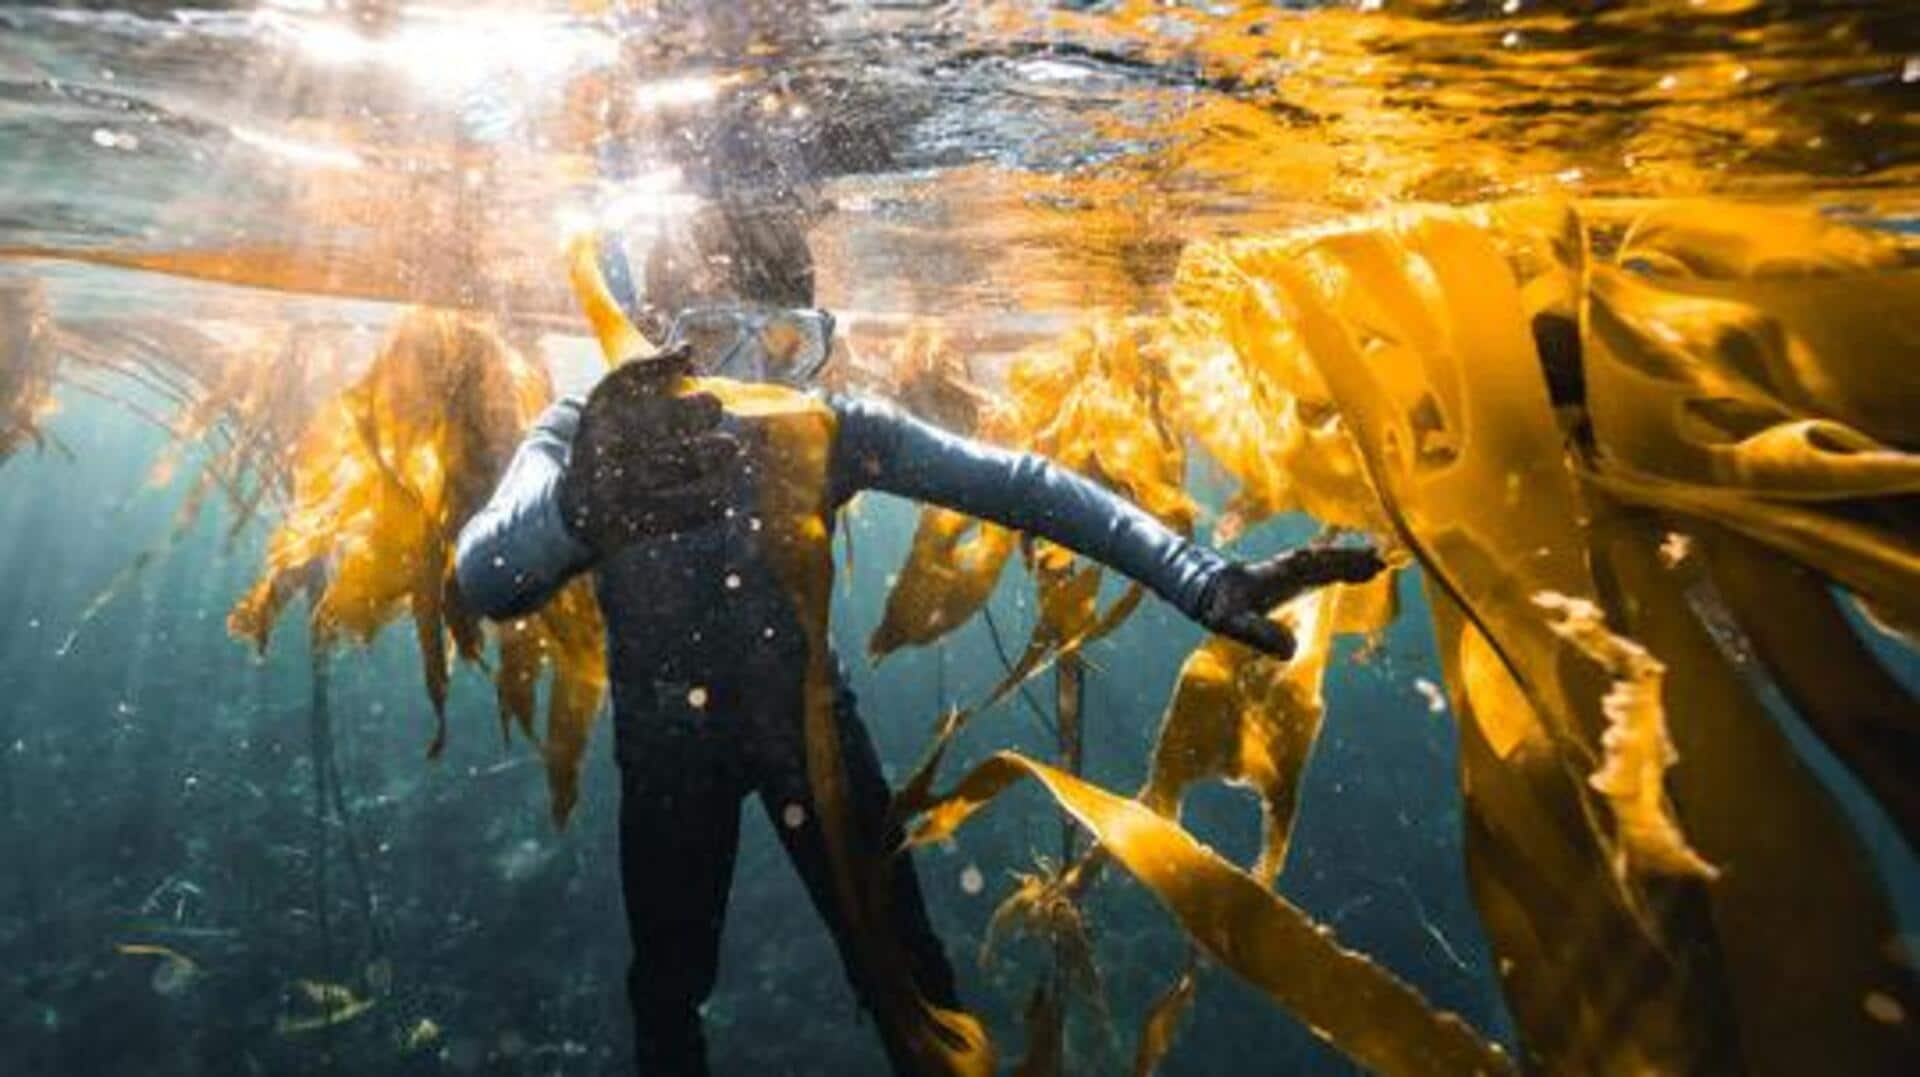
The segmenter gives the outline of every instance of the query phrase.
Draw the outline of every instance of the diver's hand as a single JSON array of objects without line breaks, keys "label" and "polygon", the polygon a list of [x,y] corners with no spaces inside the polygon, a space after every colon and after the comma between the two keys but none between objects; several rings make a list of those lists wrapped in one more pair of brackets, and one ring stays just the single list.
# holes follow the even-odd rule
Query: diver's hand
[{"label": "diver's hand", "polygon": [[1370,546],[1342,548],[1330,547],[1298,549],[1256,562],[1234,562],[1221,571],[1205,593],[1199,620],[1206,628],[1284,660],[1292,657],[1297,646],[1288,628],[1268,618],[1268,612],[1308,590],[1333,583],[1359,583],[1371,579],[1386,567],[1378,551]]},{"label": "diver's hand", "polygon": [[558,493],[562,517],[568,529],[598,557],[614,552],[640,539],[696,527],[720,517],[740,447],[737,439],[719,429],[723,406],[711,393],[674,394],[677,384],[689,369],[690,351],[683,347],[649,359],[627,361],[603,378],[584,405]]}]

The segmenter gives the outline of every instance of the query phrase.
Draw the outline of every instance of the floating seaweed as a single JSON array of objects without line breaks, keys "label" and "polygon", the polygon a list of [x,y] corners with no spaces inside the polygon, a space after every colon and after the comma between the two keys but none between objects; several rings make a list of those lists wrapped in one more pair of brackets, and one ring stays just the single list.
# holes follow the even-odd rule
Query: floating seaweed
[{"label": "floating seaweed", "polygon": [[[1277,239],[1197,246],[1183,261],[1171,323],[1211,374],[1175,381],[1176,390],[1211,392],[1173,411],[1199,419],[1194,435],[1243,486],[1243,512],[1318,504],[1330,522],[1384,527],[1424,568],[1449,688],[1462,723],[1470,875],[1530,1062],[1556,1069],[1691,1068],[1746,1057],[1848,1057],[1861,1069],[1890,1069],[1915,1049],[1911,1034],[1846,1001],[1881,994],[1905,1010],[1913,979],[1874,940],[1890,937],[1890,912],[1838,810],[1715,652],[1661,561],[1662,511],[1691,528],[1729,527],[1857,593],[1896,626],[1911,595],[1914,531],[1859,511],[1859,498],[1895,498],[1911,489],[1908,416],[1846,391],[1912,333],[1898,244],[1799,213],[1722,205],[1647,210],[1525,201],[1470,212],[1412,211]],[[1224,687],[1238,683],[1209,642],[1185,670],[1160,751],[1186,765],[1256,774]],[[1105,854],[1153,867],[1140,832],[1100,833],[1099,798],[1033,760],[1003,754],[922,807],[921,838],[943,835],[1019,776],[1033,775],[1100,838]],[[1369,1055],[1368,1015],[1307,1012],[1313,1000],[1275,996],[1357,1059],[1387,1070],[1411,1064]],[[1540,320],[1569,316],[1579,332],[1573,390],[1557,410]],[[1272,466],[1301,435],[1300,417],[1361,474]],[[1783,1042],[1787,984],[1818,983],[1835,1002]],[[1629,369],[1693,391],[1705,411],[1620,396]],[[1809,873],[1777,861],[1782,833],[1835,854],[1832,869]],[[1531,600],[1541,591],[1580,596],[1574,639]],[[1208,870],[1196,865],[1182,878],[1143,878],[1172,909]],[[1832,323],[1797,301],[1806,292],[1876,313]],[[1850,628],[1836,638],[1843,668],[1875,669]],[[1290,969],[1356,967],[1357,957],[1295,955]],[[1781,919],[1793,908],[1851,910],[1796,929]],[[1749,399],[1741,427],[1689,426]],[[1816,673],[1789,671],[1802,699],[1822,698]],[[1274,799],[1260,874],[1276,868]],[[1883,674],[1866,682],[1882,701],[1905,697]],[[1236,941],[1237,972],[1270,982]],[[1741,486],[1766,490],[1765,512],[1746,509]],[[1234,417],[1245,410],[1291,420],[1276,427]],[[1708,863],[1741,865],[1717,881]],[[1704,470],[1701,447],[1727,461]],[[1691,283],[1704,270],[1729,283]]]},{"label": "floating seaweed", "polygon": [[281,1036],[294,1036],[330,1029],[361,1017],[375,1006],[377,1000],[360,996],[347,986],[331,982],[302,979],[295,984],[297,996],[304,1003],[299,1012],[284,1013],[275,1023],[275,1029]]},{"label": "floating seaweed", "polygon": [[186,989],[201,973],[201,966],[191,958],[168,946],[148,943],[123,943],[115,945],[116,952],[128,956],[157,958],[150,979],[154,992],[167,996],[175,995]]},{"label": "floating seaweed", "polygon": [[[517,443],[519,432],[551,398],[547,377],[483,324],[451,313],[417,311],[402,319],[368,370],[316,416],[302,436],[294,464],[293,509],[270,538],[265,574],[229,614],[230,631],[264,649],[275,621],[316,572],[322,581],[310,616],[318,648],[344,641],[366,641],[402,614],[414,622],[428,696],[438,720],[429,755],[444,746],[446,698],[453,657],[479,662],[486,641],[480,621],[462,604],[452,572],[452,552],[460,526],[479,508]],[[585,582],[577,582],[544,611],[499,629],[499,660],[494,675],[503,720],[534,736],[535,686],[548,669],[554,677],[542,743],[552,781],[554,817],[564,819],[575,801],[579,763],[606,685],[597,607]]]},{"label": "floating seaweed", "polygon": [[53,393],[59,355],[54,343],[42,288],[34,281],[8,281],[0,285],[0,460],[6,459],[24,444],[44,445],[43,421],[55,406]]}]

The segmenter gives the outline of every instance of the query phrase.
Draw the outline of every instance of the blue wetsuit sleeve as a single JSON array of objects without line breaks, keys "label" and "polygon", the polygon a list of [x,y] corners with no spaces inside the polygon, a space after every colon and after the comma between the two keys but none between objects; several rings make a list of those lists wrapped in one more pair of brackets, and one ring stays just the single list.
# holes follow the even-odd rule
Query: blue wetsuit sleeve
[{"label": "blue wetsuit sleeve", "polygon": [[833,461],[835,499],[844,500],[862,489],[873,489],[952,509],[1062,544],[1143,584],[1190,617],[1198,617],[1209,585],[1227,562],[1221,554],[1177,534],[1139,507],[1088,479],[1036,454],[1011,452],[952,434],[917,419],[884,402],[854,397],[835,397],[831,401],[840,421]]},{"label": "blue wetsuit sleeve", "polygon": [[461,594],[474,612],[496,619],[525,615],[541,607],[559,588],[591,562],[591,552],[565,526],[559,505],[558,488],[579,419],[579,402],[567,398],[547,408],[524,438],[487,504],[464,525],[457,542],[456,573]]}]

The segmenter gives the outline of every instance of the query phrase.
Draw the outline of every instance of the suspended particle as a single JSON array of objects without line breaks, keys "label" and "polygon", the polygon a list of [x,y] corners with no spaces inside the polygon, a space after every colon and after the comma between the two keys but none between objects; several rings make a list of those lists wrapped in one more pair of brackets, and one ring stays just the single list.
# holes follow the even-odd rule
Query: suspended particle
[{"label": "suspended particle", "polygon": [[977,895],[983,891],[985,884],[984,875],[977,866],[969,864],[959,874],[959,885],[964,894]]},{"label": "suspended particle", "polygon": [[782,814],[782,822],[790,829],[798,829],[806,823],[807,813],[805,807],[797,802],[790,802],[784,808]]},{"label": "suspended particle", "polygon": [[498,1054],[506,1058],[517,1058],[525,1053],[529,1046],[525,1036],[517,1030],[507,1029],[500,1034],[497,1043]]},{"label": "suspended particle", "polygon": [[1414,680],[1414,687],[1422,696],[1425,700],[1430,713],[1437,714],[1444,713],[1446,709],[1446,700],[1443,692],[1434,682],[1423,677]]},{"label": "suspended particle", "polygon": [[1867,1014],[1873,1019],[1883,1024],[1892,1025],[1903,1024],[1906,1019],[1904,1007],[1893,997],[1877,991],[1870,991],[1863,997],[1863,1006]]},{"label": "suspended particle", "polygon": [[194,980],[197,970],[191,961],[176,958],[164,960],[156,965],[151,975],[150,982],[153,991],[163,996],[174,996],[185,990]]},{"label": "suspended particle", "polygon": [[687,692],[687,700],[690,706],[696,709],[704,709],[708,703],[709,697],[708,690],[703,686],[694,686]]},{"label": "suspended particle", "polygon": [[1659,549],[1660,556],[1663,564],[1670,569],[1677,567],[1690,554],[1692,541],[1691,537],[1683,533],[1675,531],[1665,535]]},{"label": "suspended particle", "polygon": [[421,1017],[402,1037],[402,1050],[409,1052],[418,1051],[438,1041],[441,1035],[441,1027],[429,1017]]}]

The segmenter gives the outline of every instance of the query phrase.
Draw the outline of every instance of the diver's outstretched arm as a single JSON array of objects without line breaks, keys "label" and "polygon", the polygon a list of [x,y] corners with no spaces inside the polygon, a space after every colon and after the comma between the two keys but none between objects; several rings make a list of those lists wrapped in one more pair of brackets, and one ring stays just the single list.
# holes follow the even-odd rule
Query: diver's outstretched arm
[{"label": "diver's outstretched arm", "polygon": [[1177,534],[1139,507],[1101,486],[1036,454],[1011,452],[948,433],[880,401],[840,396],[832,401],[840,420],[833,475],[837,497],[843,499],[862,489],[874,489],[960,511],[1061,544],[1139,582],[1207,628],[1282,657],[1291,657],[1293,641],[1285,629],[1265,616],[1270,609],[1312,586],[1369,579],[1385,566],[1371,548],[1297,550],[1254,563],[1241,563]]},{"label": "diver's outstretched arm", "polygon": [[587,567],[593,558],[588,547],[576,538],[563,521],[559,491],[580,416],[580,403],[566,398],[549,407],[528,432],[487,504],[464,525],[457,544],[456,573],[461,594],[473,612],[498,620],[537,611],[572,576]]}]

